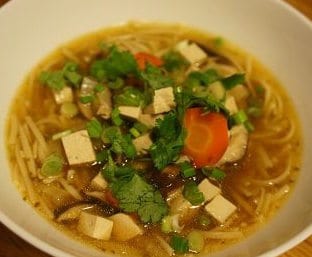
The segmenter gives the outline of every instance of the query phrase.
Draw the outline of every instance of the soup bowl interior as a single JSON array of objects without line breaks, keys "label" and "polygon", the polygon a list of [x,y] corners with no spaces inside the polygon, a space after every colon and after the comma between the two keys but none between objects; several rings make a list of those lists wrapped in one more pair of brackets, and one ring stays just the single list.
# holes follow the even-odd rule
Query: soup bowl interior
[{"label": "soup bowl interior", "polygon": [[187,0],[160,1],[109,1],[95,0],[91,2],[70,0],[64,1],[48,1],[43,6],[40,0],[14,0],[0,9],[0,36],[1,40],[0,57],[1,84],[0,91],[1,152],[0,159],[2,170],[0,174],[1,185],[0,190],[0,220],[18,235],[42,250],[54,256],[103,256],[103,254],[69,238],[53,227],[22,199],[11,181],[5,147],[5,130],[8,108],[17,88],[21,83],[25,75],[41,58],[61,44],[82,34],[104,27],[117,25],[130,20],[157,21],[187,24],[226,38],[257,58],[281,81],[293,101],[298,112],[302,127],[304,140],[304,150],[301,174],[294,191],[287,202],[271,221],[247,239],[220,252],[210,255],[215,257],[232,256],[270,256],[277,255],[293,246],[312,233],[312,206],[311,191],[312,177],[310,173],[312,159],[308,157],[311,152],[312,133],[310,128],[312,119],[312,102],[309,98],[312,94],[312,78],[311,74],[312,56],[310,49],[312,42],[312,24],[296,11],[280,1],[242,0],[233,1],[223,0],[200,0],[195,3]]}]

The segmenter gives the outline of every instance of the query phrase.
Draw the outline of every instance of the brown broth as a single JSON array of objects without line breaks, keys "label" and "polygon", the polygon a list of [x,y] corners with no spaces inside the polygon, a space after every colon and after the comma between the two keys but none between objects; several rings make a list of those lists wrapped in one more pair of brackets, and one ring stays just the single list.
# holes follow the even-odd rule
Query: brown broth
[{"label": "brown broth", "polygon": [[[227,176],[221,184],[224,196],[238,205],[238,210],[223,227],[213,222],[212,227],[217,231],[241,231],[245,237],[256,230],[270,219],[283,204],[289,193],[280,196],[277,201],[266,206],[263,213],[257,213],[257,203],[259,199],[259,192],[265,190],[266,195],[273,196],[286,185],[292,190],[299,172],[302,148],[302,138],[300,126],[293,104],[285,91],[276,79],[258,62],[253,58],[252,72],[250,78],[255,85],[260,80],[266,80],[282,101],[284,105],[280,120],[285,123],[277,137],[283,137],[289,128],[287,121],[292,120],[295,130],[293,137],[286,143],[275,144],[268,140],[257,140],[250,136],[247,152],[243,158],[235,163],[226,165]],[[102,30],[79,38],[57,49],[30,72],[18,91],[12,104],[10,114],[15,114],[20,121],[25,115],[29,115],[36,121],[56,112],[57,107],[49,90],[38,82],[38,74],[47,67],[53,68],[61,66],[66,59],[62,53],[62,49],[66,48],[73,52],[78,59],[83,60],[93,57],[100,51],[99,43],[115,36],[134,33],[161,28],[167,33],[180,40],[187,39],[197,42],[201,45],[222,55],[231,55],[240,66],[245,67],[246,60],[248,55],[225,40],[221,47],[214,46],[216,37],[196,30],[178,25],[140,24],[129,24],[124,26]],[[66,224],[60,224],[53,220],[48,219],[52,224],[71,236],[86,244],[105,251],[132,256],[167,256],[156,237],[160,235],[167,241],[170,235],[161,235],[159,226],[146,225],[144,235],[135,238],[127,242],[108,241],[96,240],[83,235],[76,230],[75,222]],[[287,149],[292,149],[292,163],[289,176],[281,183],[277,185],[256,186],[250,181],[261,180],[267,180],[278,177],[283,171],[285,167],[285,159],[289,158]],[[48,138],[54,133],[73,127],[84,128],[84,119],[79,116],[72,120],[67,120],[62,123],[52,125],[48,128],[42,127],[44,136]],[[78,172],[74,184],[79,190],[87,188],[90,181],[98,171],[98,165],[83,168]],[[210,253],[221,249],[241,239],[225,240],[206,239],[206,246],[203,253]],[[261,172],[261,166],[258,153],[259,143],[266,151],[268,156],[272,157],[273,167],[267,169],[266,173]],[[267,120],[261,117],[253,120],[256,132],[266,132],[270,126]],[[47,197],[46,186],[36,177],[33,181],[37,194]],[[15,166],[14,148],[8,144],[8,153],[12,168]],[[250,206],[252,213],[248,213],[237,201],[237,195]],[[183,232],[185,234],[198,226],[198,222],[195,218],[194,221],[188,224]],[[46,216],[43,206],[39,205],[35,207],[41,215]],[[73,199],[59,199],[61,205],[72,203]],[[81,65],[82,69],[86,69],[88,65],[82,61]],[[56,143],[55,147],[61,148],[60,144]],[[53,209],[55,206],[47,206]],[[22,195],[26,192],[21,190]],[[9,135],[9,128],[6,133]],[[27,195],[22,196],[27,199]]]}]

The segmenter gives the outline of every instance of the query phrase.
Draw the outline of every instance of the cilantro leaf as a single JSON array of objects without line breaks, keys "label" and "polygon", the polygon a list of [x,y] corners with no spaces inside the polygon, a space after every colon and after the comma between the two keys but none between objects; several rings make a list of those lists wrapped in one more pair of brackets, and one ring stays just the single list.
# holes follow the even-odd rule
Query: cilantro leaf
[{"label": "cilantro leaf", "polygon": [[133,56],[130,52],[126,51],[121,51],[115,46],[111,46],[108,56],[104,59],[97,60],[92,63],[90,70],[90,74],[100,81],[107,79],[115,81],[119,77],[125,76],[131,74],[135,74],[137,70],[137,64]]},{"label": "cilantro leaf", "polygon": [[144,101],[144,94],[138,89],[130,86],[128,87],[123,88],[122,92],[114,97],[114,103],[118,105],[135,106],[140,106]]},{"label": "cilantro leaf", "polygon": [[131,179],[134,174],[134,169],[128,166],[117,166],[113,160],[110,152],[108,150],[107,157],[108,160],[106,164],[102,169],[101,172],[102,176],[110,182],[115,182],[112,184],[116,192],[117,191],[118,191],[120,186],[125,182]]},{"label": "cilantro leaf", "polygon": [[221,81],[225,89],[229,90],[236,86],[237,85],[241,84],[245,82],[245,74],[240,74],[238,73],[222,79]]},{"label": "cilantro leaf", "polygon": [[192,88],[196,86],[207,86],[212,83],[220,79],[220,77],[215,69],[209,69],[204,72],[194,71],[196,72],[191,72],[188,76],[185,82],[186,86],[190,88]]},{"label": "cilantro leaf", "polygon": [[164,61],[164,68],[170,72],[178,69],[183,68],[189,65],[188,61],[179,53],[175,51],[171,50],[164,54],[162,58]]},{"label": "cilantro leaf", "polygon": [[63,75],[62,71],[43,71],[40,75],[39,77],[39,81],[42,83],[47,85],[48,87],[52,89],[52,90],[59,91],[65,87],[66,86],[66,82],[63,76]]},{"label": "cilantro leaf", "polygon": [[218,100],[210,94],[201,97],[192,95],[191,93],[186,90],[180,89],[181,90],[177,90],[175,96],[175,100],[177,104],[177,114],[179,118],[180,121],[182,121],[186,110],[188,108],[196,106],[197,107],[202,107],[207,111],[222,112],[226,115],[228,116],[229,112],[225,106],[223,102]]},{"label": "cilantro leaf", "polygon": [[77,64],[73,62],[66,62],[62,70],[63,72],[64,78],[65,78],[73,85],[77,87],[79,86],[82,80],[82,76],[78,73],[78,68],[79,68],[78,64]]},{"label": "cilantro leaf", "polygon": [[122,154],[123,153],[129,158],[134,158],[136,155],[136,150],[132,142],[131,134],[127,134],[123,135],[118,127],[113,126],[108,128],[107,128],[103,131],[102,138],[103,141],[111,144],[111,148],[110,149],[114,152],[118,154]]},{"label": "cilantro leaf", "polygon": [[59,91],[65,87],[67,83],[68,83],[77,87],[79,86],[82,79],[82,77],[78,72],[78,68],[79,68],[78,64],[77,64],[73,62],[66,62],[62,69],[61,70],[49,71],[44,71],[40,74],[39,79],[40,82],[47,85],[47,86],[53,90],[58,91]]},{"label": "cilantro leaf", "polygon": [[155,223],[161,220],[161,218],[167,214],[168,210],[166,203],[159,192],[151,185],[146,182],[138,174],[134,174],[131,179],[127,178],[121,179],[113,183],[111,187],[114,195],[119,201],[119,206],[123,211],[128,212],[137,212],[141,220],[145,223]]},{"label": "cilantro leaf", "polygon": [[152,223],[156,223],[162,219],[168,212],[168,208],[166,204],[159,191],[154,191],[154,193],[151,193],[145,194],[142,200],[142,204],[138,210],[138,213],[142,221],[145,223],[151,222]]},{"label": "cilantro leaf", "polygon": [[149,149],[150,154],[152,158],[154,164],[157,169],[161,170],[171,162],[177,159],[184,145],[185,131],[179,122],[178,117],[175,112],[170,112],[164,116],[163,120],[159,119],[156,121],[156,125],[154,129],[154,133],[156,137],[156,139]]},{"label": "cilantro leaf", "polygon": [[143,81],[146,84],[155,90],[158,89],[166,87],[174,85],[173,84],[173,80],[169,77],[164,74],[163,74],[162,70],[148,63],[145,70],[140,72],[140,77]]},{"label": "cilantro leaf", "polygon": [[103,130],[101,123],[95,118],[93,118],[86,124],[86,128],[90,137],[93,138],[100,138]]}]

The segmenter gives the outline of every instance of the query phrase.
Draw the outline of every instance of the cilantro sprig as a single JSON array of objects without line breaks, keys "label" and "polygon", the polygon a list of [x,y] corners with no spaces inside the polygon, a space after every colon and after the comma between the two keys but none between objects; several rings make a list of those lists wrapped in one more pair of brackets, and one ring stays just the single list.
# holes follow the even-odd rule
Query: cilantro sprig
[{"label": "cilantro sprig", "polygon": [[111,189],[114,195],[118,200],[119,204],[119,208],[123,211],[128,213],[137,212],[142,222],[147,223],[158,223],[168,212],[168,207],[160,192],[138,175],[134,169],[128,166],[116,166],[110,154],[108,157],[108,162],[102,171],[102,175],[110,182]]},{"label": "cilantro sprig", "polygon": [[114,45],[109,48],[109,52],[107,57],[103,59],[96,60],[91,64],[90,73],[95,78],[99,81],[108,80],[114,81],[119,78],[131,74],[135,74],[137,71],[137,64],[134,57],[130,52],[126,51],[121,51]]},{"label": "cilantro sprig", "polygon": [[62,69],[53,71],[44,71],[40,74],[39,79],[40,82],[46,85],[53,90],[58,91],[62,90],[67,84],[72,85],[70,86],[78,87],[79,86],[82,79],[82,75],[78,72],[79,67],[77,63],[71,62],[66,62]]},{"label": "cilantro sprig", "polygon": [[171,112],[166,114],[163,119],[159,119],[156,121],[156,125],[154,129],[155,140],[149,150],[154,164],[157,169],[161,170],[167,166],[171,162],[177,159],[182,149],[184,144],[185,132],[181,124],[178,119],[176,112]]}]

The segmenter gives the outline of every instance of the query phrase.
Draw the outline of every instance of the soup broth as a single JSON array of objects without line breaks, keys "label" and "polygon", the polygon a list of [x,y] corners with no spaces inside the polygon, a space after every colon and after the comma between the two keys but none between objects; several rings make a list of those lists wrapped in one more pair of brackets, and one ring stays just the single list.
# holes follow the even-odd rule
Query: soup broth
[{"label": "soup broth", "polygon": [[7,136],[7,147],[13,180],[24,199],[56,226],[69,235],[102,251],[131,256],[167,256],[186,253],[206,254],[214,252],[245,238],[269,220],[282,205],[292,190],[299,172],[302,147],[302,138],[297,116],[290,99],[274,77],[259,62],[224,39],[179,25],[170,25],[130,23],[123,26],[104,30],[81,37],[58,48],[29,73],[13,100],[8,117]]}]

